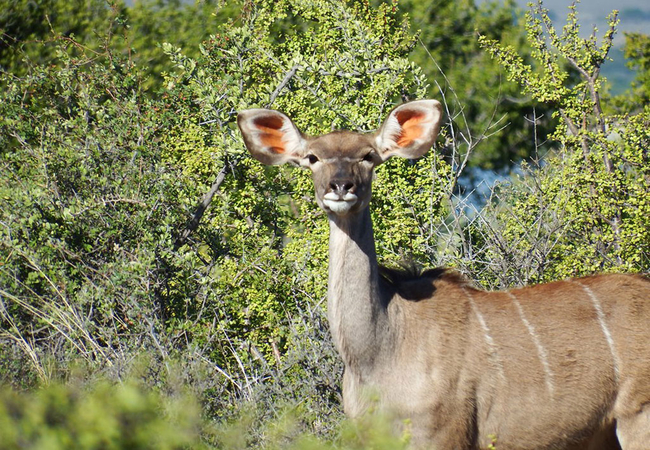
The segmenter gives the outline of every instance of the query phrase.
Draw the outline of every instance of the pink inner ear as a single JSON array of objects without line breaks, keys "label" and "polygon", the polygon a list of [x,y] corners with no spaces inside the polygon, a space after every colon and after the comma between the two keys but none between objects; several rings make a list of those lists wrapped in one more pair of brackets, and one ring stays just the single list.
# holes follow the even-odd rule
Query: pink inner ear
[{"label": "pink inner ear", "polygon": [[255,119],[253,123],[256,128],[260,131],[259,138],[262,145],[269,148],[270,151],[277,154],[286,153],[285,144],[283,140],[284,133],[281,130],[284,123],[280,117],[270,115]]},{"label": "pink inner ear", "polygon": [[396,113],[396,118],[401,126],[401,131],[397,139],[397,145],[400,147],[404,147],[409,145],[422,136],[423,132],[422,126],[420,125],[424,120],[427,115],[419,111],[409,110],[401,111]]}]

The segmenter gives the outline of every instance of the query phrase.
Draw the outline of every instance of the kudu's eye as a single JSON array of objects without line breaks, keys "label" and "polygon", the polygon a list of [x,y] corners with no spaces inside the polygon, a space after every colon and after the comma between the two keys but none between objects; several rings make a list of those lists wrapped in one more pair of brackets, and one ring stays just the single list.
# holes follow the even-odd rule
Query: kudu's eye
[{"label": "kudu's eye", "polygon": [[374,156],[373,152],[368,152],[362,159],[362,161],[370,162],[374,162]]},{"label": "kudu's eye", "polygon": [[312,154],[308,154],[306,158],[308,159],[310,165],[311,163],[312,165],[319,161],[319,158]]}]

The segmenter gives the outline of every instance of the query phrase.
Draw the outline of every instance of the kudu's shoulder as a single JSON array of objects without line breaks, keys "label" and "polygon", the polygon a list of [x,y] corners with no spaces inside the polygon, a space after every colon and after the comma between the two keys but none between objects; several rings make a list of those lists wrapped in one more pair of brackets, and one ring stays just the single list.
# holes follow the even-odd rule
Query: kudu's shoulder
[{"label": "kudu's shoulder", "polygon": [[434,297],[439,289],[443,288],[476,290],[469,279],[461,273],[449,268],[435,268],[422,271],[411,267],[400,269],[396,269],[380,267],[380,274],[384,282],[391,286],[397,295],[406,300],[411,301],[420,301],[430,299]]}]

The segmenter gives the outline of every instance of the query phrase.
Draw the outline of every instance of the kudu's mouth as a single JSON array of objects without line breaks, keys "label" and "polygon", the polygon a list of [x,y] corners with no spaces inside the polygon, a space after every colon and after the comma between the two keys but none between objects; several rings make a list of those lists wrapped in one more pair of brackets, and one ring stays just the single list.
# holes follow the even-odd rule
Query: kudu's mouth
[{"label": "kudu's mouth", "polygon": [[323,196],[323,205],[327,208],[325,209],[339,215],[345,215],[355,206],[358,201],[358,196],[353,193],[347,192],[340,194],[333,192],[329,192]]}]

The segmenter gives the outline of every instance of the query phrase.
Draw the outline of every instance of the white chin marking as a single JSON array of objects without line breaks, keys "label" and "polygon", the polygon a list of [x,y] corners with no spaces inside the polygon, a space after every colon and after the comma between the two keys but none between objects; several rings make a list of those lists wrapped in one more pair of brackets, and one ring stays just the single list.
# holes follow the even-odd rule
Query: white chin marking
[{"label": "white chin marking", "polygon": [[339,201],[329,200],[325,199],[323,202],[326,207],[332,212],[338,215],[344,215],[348,213],[356,203],[356,198],[352,201],[338,200]]}]

